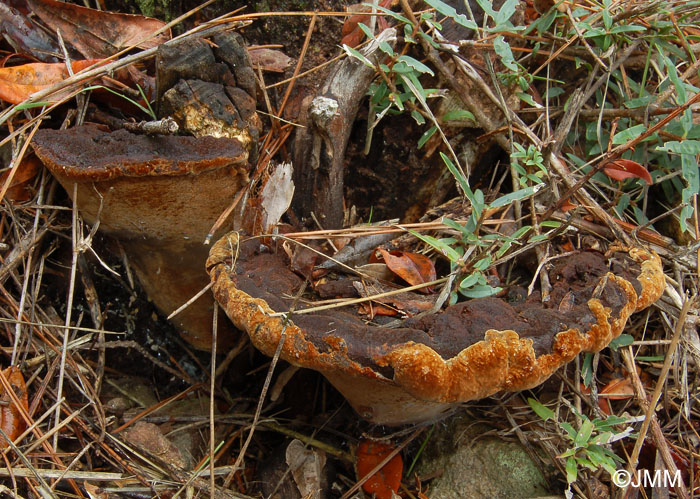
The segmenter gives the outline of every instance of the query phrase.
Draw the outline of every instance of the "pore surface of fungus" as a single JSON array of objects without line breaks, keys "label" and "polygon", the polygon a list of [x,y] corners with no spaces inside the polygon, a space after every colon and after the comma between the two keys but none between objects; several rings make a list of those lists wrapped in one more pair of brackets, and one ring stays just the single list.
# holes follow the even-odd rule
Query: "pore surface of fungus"
[{"label": "pore surface of fungus", "polygon": [[[100,228],[118,238],[125,249],[143,287],[158,309],[167,314],[186,302],[209,282],[201,264],[206,260],[207,248],[202,243],[213,223],[248,180],[247,153],[236,140],[209,137],[159,136],[136,135],[124,130],[105,132],[95,126],[83,126],[65,130],[39,130],[33,140],[34,151],[73,198],[76,184],[77,204],[82,215],[89,224],[100,223]],[[209,295],[200,299],[173,320],[187,341],[201,349],[210,349],[213,301]]]},{"label": "pore surface of fungus", "polygon": [[441,417],[449,409],[460,402],[487,397],[501,391],[517,391],[537,386],[581,352],[598,352],[621,333],[629,316],[657,299],[663,291],[664,278],[659,257],[640,249],[611,252],[608,256],[594,252],[582,252],[561,260],[552,273],[554,284],[549,301],[543,305],[536,295],[521,303],[512,305],[497,298],[477,299],[457,304],[440,313],[404,321],[401,328],[391,329],[368,325],[352,314],[340,311],[292,314],[290,322],[270,313],[289,311],[292,297],[303,281],[274,254],[266,251],[255,241],[240,243],[237,234],[229,233],[213,246],[207,263],[215,297],[237,327],[248,332],[254,345],[267,355],[273,355],[284,332],[285,338],[280,357],[293,364],[321,371],[364,419],[383,424],[417,423]]}]

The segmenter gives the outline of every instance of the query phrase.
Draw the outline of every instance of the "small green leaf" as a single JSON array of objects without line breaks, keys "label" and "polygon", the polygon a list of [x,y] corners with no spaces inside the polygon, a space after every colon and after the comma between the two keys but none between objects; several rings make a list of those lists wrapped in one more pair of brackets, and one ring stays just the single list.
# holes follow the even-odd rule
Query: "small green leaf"
[{"label": "small green leaf", "polygon": [[584,458],[579,457],[575,457],[578,466],[581,466],[589,469],[590,470],[597,470],[598,468],[599,467],[589,460]]},{"label": "small green leaf", "polygon": [[425,0],[425,2],[441,14],[452,19],[457,23],[465,27],[476,30],[478,27],[475,22],[468,19],[464,14],[460,14],[451,6],[439,0]]},{"label": "small green leaf", "polygon": [[358,23],[358,27],[363,31],[367,38],[371,40],[375,38],[375,37],[370,28],[363,23]]},{"label": "small green leaf", "polygon": [[418,125],[424,125],[426,121],[422,114],[415,110],[413,110],[412,112],[411,110],[411,115]]},{"label": "small green leaf", "polygon": [[598,420],[594,420],[594,422],[598,421],[597,427],[602,430],[613,426],[617,426],[623,424],[627,422],[626,418],[614,415],[609,415],[606,419],[602,421]]},{"label": "small green leaf", "polygon": [[452,121],[462,121],[466,120],[475,121],[475,117],[470,111],[462,109],[452,110],[448,112],[442,117],[442,121],[445,123]]},{"label": "small green leaf", "polygon": [[441,152],[440,151],[440,155],[446,165],[466,195],[469,196],[472,194],[469,185],[468,181],[464,174],[459,170],[457,168],[448,156]]},{"label": "small green leaf", "polygon": [[508,205],[513,202],[521,200],[526,198],[534,194],[540,190],[542,186],[539,184],[537,185],[518,190],[514,192],[505,195],[498,198],[490,204],[490,208],[495,208]]},{"label": "small green leaf", "polygon": [[517,7],[520,3],[520,0],[506,0],[500,8],[493,17],[497,27],[501,27],[512,17],[515,12]]},{"label": "small green leaf", "polygon": [[420,150],[435,133],[437,131],[437,127],[436,126],[432,126],[425,132],[422,135],[419,139],[417,144],[418,148]]},{"label": "small green leaf", "polygon": [[631,140],[635,139],[646,131],[649,128],[643,124],[639,124],[621,131],[615,134],[612,141],[614,145],[624,144]]},{"label": "small green leaf", "polygon": [[511,237],[514,240],[518,239],[524,235],[526,233],[532,229],[532,226],[528,225],[525,225],[512,234]]},{"label": "small green leaf", "polygon": [[633,343],[634,339],[631,335],[627,334],[621,334],[619,337],[615,338],[609,343],[609,347],[615,351],[617,351],[621,347],[627,346]]},{"label": "small green leaf", "polygon": [[442,223],[460,232],[464,238],[466,238],[472,235],[472,231],[468,230],[471,228],[468,224],[462,225],[448,218],[444,217],[443,216]]},{"label": "small green leaf", "polygon": [[654,356],[637,356],[636,355],[635,360],[639,361],[648,362],[659,362],[664,361],[665,357],[662,355],[656,355]]},{"label": "small green leaf", "polygon": [[491,265],[492,261],[492,260],[491,256],[487,256],[485,257],[480,259],[472,266],[476,269],[481,271],[485,271]]},{"label": "small green leaf", "polygon": [[593,445],[589,445],[589,450],[593,448],[597,445],[603,445],[608,443],[613,434],[609,431],[605,431],[591,438],[590,443]]},{"label": "small green leaf", "polygon": [[548,88],[544,95],[546,99],[552,99],[557,97],[565,93],[564,89],[559,87],[551,87],[549,88]]},{"label": "small green leaf", "polygon": [[578,447],[582,447],[586,445],[591,436],[593,428],[593,425],[591,421],[587,419],[584,419],[581,425],[581,427],[573,443]]},{"label": "small green leaf", "polygon": [[408,43],[416,43],[416,41],[413,37],[413,29],[412,25],[408,24],[404,24],[404,40]]},{"label": "small green leaf", "polygon": [[475,272],[464,278],[459,284],[460,288],[465,289],[469,288],[475,285],[478,281],[478,273]]},{"label": "small green leaf", "polygon": [[428,74],[434,77],[434,72],[427,66],[416,59],[412,57],[406,55],[402,55],[396,60],[404,63],[415,70],[421,73]]},{"label": "small green leaf", "polygon": [[541,35],[547,31],[551,26],[556,19],[556,18],[560,16],[560,12],[555,8],[550,8],[548,12],[543,16],[539,17],[535,22],[531,23],[523,33],[525,35],[536,29],[539,35]]},{"label": "small green leaf", "polygon": [[375,65],[366,57],[362,53],[355,49],[343,43],[343,49],[349,56],[354,58],[358,60],[367,66],[374,69]]},{"label": "small green leaf", "polygon": [[517,92],[516,95],[523,101],[529,105],[533,107],[540,107],[540,105],[534,101],[533,97],[531,95],[524,92]]},{"label": "small green leaf", "polygon": [[493,8],[493,4],[491,0],[476,0],[479,5],[484,12],[486,14],[490,17],[493,18],[496,14],[496,13]]},{"label": "small green leaf", "polygon": [[551,420],[549,419],[554,419],[555,413],[550,409],[545,406],[535,399],[529,397],[527,400],[529,405],[536,414],[544,421]]},{"label": "small green leaf", "polygon": [[657,151],[663,151],[671,153],[696,155],[700,154],[700,141],[696,140],[687,140],[683,141],[671,141],[664,143],[664,145],[656,148]]},{"label": "small green leaf", "polygon": [[618,25],[613,27],[608,30],[612,34],[632,32],[641,32],[646,31],[644,27],[636,25]]},{"label": "small green leaf", "polygon": [[575,456],[577,449],[575,448],[572,448],[568,449],[557,456],[558,457],[563,459],[564,458],[572,456]]},{"label": "small green leaf", "polygon": [[449,259],[452,263],[459,261],[462,255],[461,255],[447,243],[448,239],[439,240],[431,236],[421,234],[411,229],[407,229],[410,233],[435,249]]},{"label": "small green leaf", "polygon": [[550,236],[547,234],[538,234],[540,235],[535,235],[531,237],[528,241],[530,243],[535,243],[540,242],[546,240]]},{"label": "small green leaf", "polygon": [[572,440],[576,437],[577,433],[576,431],[569,423],[565,422],[563,422],[559,423],[560,427],[566,431],[570,439]]},{"label": "small green leaf", "polygon": [[518,67],[515,61],[509,44],[507,43],[502,35],[498,35],[493,41],[494,50],[499,57],[500,57],[502,62],[506,67],[512,71],[517,72],[519,68]]},{"label": "small green leaf", "polygon": [[379,49],[390,57],[394,57],[396,54],[391,45],[389,44],[385,41],[381,41],[379,44]]},{"label": "small green leaf", "polygon": [[593,373],[592,370],[592,363],[593,355],[590,353],[585,353],[583,363],[581,371],[581,375],[583,379],[584,386],[589,387],[592,380]]},{"label": "small green leaf", "polygon": [[576,481],[577,477],[577,465],[574,457],[569,457],[566,462],[566,466],[567,482],[572,483]]},{"label": "small green leaf", "polygon": [[400,111],[404,111],[404,106],[401,95],[393,92],[389,94],[389,98]]},{"label": "small green leaf", "polygon": [[631,109],[643,107],[647,106],[654,100],[655,96],[653,95],[647,95],[640,97],[631,99],[623,103],[625,107]]},{"label": "small green leaf", "polygon": [[492,287],[488,285],[477,285],[470,289],[464,290],[459,291],[466,297],[474,299],[475,298],[483,298],[488,297],[500,292],[503,289],[499,287]]}]

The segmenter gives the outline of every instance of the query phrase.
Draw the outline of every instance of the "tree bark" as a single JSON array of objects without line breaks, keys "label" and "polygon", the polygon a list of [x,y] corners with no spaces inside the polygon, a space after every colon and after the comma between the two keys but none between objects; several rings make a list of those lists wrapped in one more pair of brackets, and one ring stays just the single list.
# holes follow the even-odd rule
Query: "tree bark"
[{"label": "tree bark", "polygon": [[[344,155],[354,121],[360,105],[376,73],[375,69],[352,57],[347,57],[337,63],[318,94],[302,112],[302,123],[305,127],[297,132],[294,148],[294,182],[297,187],[293,207],[299,216],[306,217],[313,211],[324,229],[342,228],[344,216]],[[396,31],[391,27],[383,32],[361,52],[371,61],[376,61],[383,54],[377,53],[380,40],[393,46],[396,40]]]}]

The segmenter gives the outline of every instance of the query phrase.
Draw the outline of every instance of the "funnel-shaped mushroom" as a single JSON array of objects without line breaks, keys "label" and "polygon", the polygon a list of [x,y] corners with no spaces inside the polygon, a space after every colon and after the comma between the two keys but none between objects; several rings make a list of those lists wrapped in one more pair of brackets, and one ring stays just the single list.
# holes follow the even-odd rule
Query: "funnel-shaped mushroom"
[{"label": "funnel-shaped mushroom", "polygon": [[[85,126],[64,130],[41,130],[34,136],[33,145],[35,152],[72,197],[77,183],[77,203],[84,219],[93,225],[99,218],[100,228],[121,240],[143,287],[157,308],[168,315],[208,284],[207,274],[201,269],[209,249],[201,244],[216,219],[231,202],[237,192],[246,185],[248,172],[247,153],[236,140],[207,137],[151,136],[135,135],[124,130],[107,133],[94,126]],[[210,349],[213,300],[210,295],[205,295],[173,319],[187,341],[199,349]]]},{"label": "funnel-shaped mushroom", "polygon": [[207,264],[216,298],[236,326],[248,332],[254,345],[267,355],[273,355],[284,331],[286,336],[280,357],[295,365],[314,369],[323,373],[363,418],[382,424],[414,423],[435,419],[460,402],[487,397],[501,391],[517,391],[537,386],[581,352],[599,351],[621,333],[630,315],[654,302],[664,290],[664,278],[659,257],[640,249],[616,252],[609,260],[599,253],[583,252],[566,259],[552,274],[555,282],[548,306],[534,300],[515,306],[494,298],[477,299],[454,305],[443,312],[419,319],[409,319],[397,330],[368,325],[352,315],[344,312],[295,313],[285,325],[284,317],[270,316],[274,311],[286,312],[292,303],[287,299],[302,282],[274,254],[261,252],[258,241],[240,243],[237,234],[231,232],[213,245]]}]

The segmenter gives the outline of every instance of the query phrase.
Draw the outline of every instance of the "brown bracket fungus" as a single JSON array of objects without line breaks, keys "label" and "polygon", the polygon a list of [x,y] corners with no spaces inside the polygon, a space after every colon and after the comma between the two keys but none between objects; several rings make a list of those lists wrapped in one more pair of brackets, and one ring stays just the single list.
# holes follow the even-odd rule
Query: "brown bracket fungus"
[{"label": "brown bracket fungus", "polygon": [[392,425],[427,421],[443,417],[448,410],[461,402],[487,397],[501,391],[519,391],[537,386],[581,352],[598,352],[622,332],[629,316],[654,302],[662,294],[665,281],[659,256],[641,249],[611,252],[608,256],[593,252],[581,252],[559,261],[551,273],[554,282],[550,300],[543,305],[536,295],[522,303],[513,305],[496,298],[477,299],[457,304],[438,314],[405,320],[401,328],[391,329],[368,325],[352,314],[340,311],[304,313],[301,305],[286,324],[283,317],[270,314],[289,311],[294,294],[303,282],[276,255],[264,250],[256,239],[239,244],[238,234],[229,233],[212,247],[206,267],[212,279],[214,296],[236,326],[249,334],[254,345],[266,355],[273,355],[284,332],[285,338],[280,357],[293,364],[321,371],[347,399],[360,416],[375,423]]},{"label": "brown bracket fungus", "polygon": [[[203,241],[214,222],[248,180],[248,154],[237,140],[208,137],[162,136],[135,135],[124,130],[104,132],[95,126],[83,126],[65,130],[39,130],[32,141],[35,152],[72,197],[77,183],[77,203],[82,216],[89,224],[100,223],[100,228],[120,240],[144,289],[158,309],[167,314],[179,307],[208,284],[207,276],[202,269],[208,250]],[[200,349],[210,349],[213,300],[210,295],[205,295],[172,320],[188,342]]]}]

